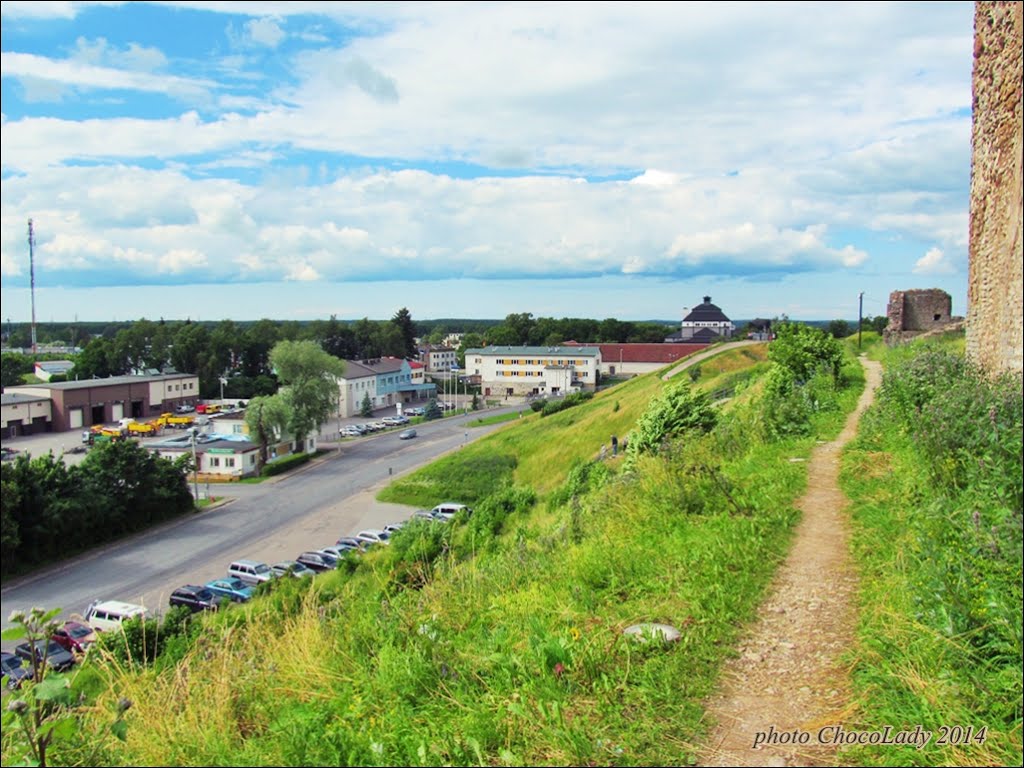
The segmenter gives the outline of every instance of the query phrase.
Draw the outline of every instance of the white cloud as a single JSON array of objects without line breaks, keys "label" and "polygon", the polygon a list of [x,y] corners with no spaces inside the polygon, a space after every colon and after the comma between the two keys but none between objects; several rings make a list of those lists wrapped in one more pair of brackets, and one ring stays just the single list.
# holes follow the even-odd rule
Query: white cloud
[{"label": "white cloud", "polygon": [[[60,60],[29,54],[4,51],[0,56],[0,61],[5,77],[14,77],[24,82],[39,81],[50,81],[64,86],[82,89],[143,91],[192,98],[203,96],[208,90],[216,88],[215,82],[167,75],[156,75],[145,72],[98,66],[70,59]],[[67,150],[55,152],[58,157],[67,157]]]},{"label": "white cloud", "polygon": [[164,68],[168,62],[163,52],[156,48],[142,46],[133,42],[128,44],[126,49],[120,50],[110,45],[105,38],[88,39],[80,36],[76,41],[75,50],[71,57],[75,61],[89,65],[102,66],[149,72]]},{"label": "white cloud", "polygon": [[[168,280],[371,280],[387,276],[500,278],[534,276],[650,275],[674,278],[891,271],[950,267],[966,249],[970,134],[971,4],[830,4],[818,15],[797,4],[434,4],[232,3],[182,3],[251,17],[233,28],[243,55],[184,61],[113,36],[80,42],[69,60],[4,50],[4,77],[17,77],[36,97],[93,99],[114,90],[174,95],[195,103],[194,110],[149,119],[126,106],[117,118],[77,120],[57,109],[3,122],[3,274],[19,274],[25,217],[39,216],[45,252],[104,279],[117,280],[112,259],[139,280],[166,271]],[[250,43],[290,50],[302,36],[281,47],[291,15],[329,18],[306,32],[317,38],[298,56],[273,53],[274,68],[261,69],[268,54]],[[877,258],[865,235],[902,247]],[[167,164],[161,172],[130,167],[156,160]],[[291,77],[273,83],[268,72],[286,66]],[[488,177],[473,165],[518,171]],[[932,243],[942,256],[916,259]]]},{"label": "white cloud", "polygon": [[250,39],[254,42],[274,49],[285,38],[286,34],[282,29],[278,19],[271,17],[262,17],[245,22],[245,29]]},{"label": "white cloud", "polygon": [[946,275],[955,273],[957,271],[955,266],[944,252],[938,248],[933,247],[927,251],[925,255],[918,259],[913,269],[913,273],[917,274],[934,275]]}]

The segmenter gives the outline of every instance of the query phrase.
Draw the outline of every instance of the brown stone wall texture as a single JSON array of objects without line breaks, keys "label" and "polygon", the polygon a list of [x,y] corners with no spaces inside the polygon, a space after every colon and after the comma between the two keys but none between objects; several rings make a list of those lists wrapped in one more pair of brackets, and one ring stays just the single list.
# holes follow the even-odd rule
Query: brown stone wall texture
[{"label": "brown stone wall texture", "polygon": [[888,323],[883,335],[886,342],[892,344],[911,338],[921,333],[946,327],[952,322],[952,298],[948,293],[940,289],[913,289],[902,291],[893,291],[890,295],[887,311]]},{"label": "brown stone wall texture", "polygon": [[1024,4],[1017,2],[979,2],[975,4],[975,33],[973,83],[973,116],[967,331],[967,355],[990,372],[1022,371],[1022,349],[1024,345],[1022,265],[1022,227],[1024,160],[1024,125],[1021,120],[1024,89]]}]

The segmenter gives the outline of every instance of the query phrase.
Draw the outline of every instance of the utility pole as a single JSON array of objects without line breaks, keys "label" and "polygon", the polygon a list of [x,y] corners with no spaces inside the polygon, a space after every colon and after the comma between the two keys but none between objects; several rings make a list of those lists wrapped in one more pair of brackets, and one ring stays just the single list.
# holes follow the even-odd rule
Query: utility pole
[{"label": "utility pole", "polygon": [[34,260],[34,241],[33,224],[32,219],[28,219],[28,240],[30,255],[30,279],[31,301],[31,344],[33,357],[37,354],[37,333],[36,324],[35,301]]},{"label": "utility pole", "polygon": [[864,293],[862,290],[859,294],[859,303],[858,326],[858,352],[861,348],[862,327],[863,313],[863,299]]}]

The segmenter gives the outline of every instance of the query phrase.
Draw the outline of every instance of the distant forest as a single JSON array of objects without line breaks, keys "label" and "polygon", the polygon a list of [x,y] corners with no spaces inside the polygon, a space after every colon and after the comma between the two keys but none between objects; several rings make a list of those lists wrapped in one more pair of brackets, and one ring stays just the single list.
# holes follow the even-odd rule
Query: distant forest
[{"label": "distant forest", "polygon": [[[678,322],[601,320],[578,318],[536,318],[530,313],[513,313],[500,320],[446,318],[415,321],[404,307],[389,320],[345,320],[279,321],[264,319],[253,321],[140,320],[109,322],[37,323],[37,345],[64,347],[80,350],[38,356],[73,360],[75,368],[65,377],[71,381],[166,369],[198,374],[201,398],[219,397],[222,385],[225,398],[240,399],[276,392],[278,384],[269,364],[269,352],[281,340],[314,340],[336,358],[357,360],[388,356],[416,358],[423,343],[440,344],[449,333],[464,333],[459,349],[460,365],[464,360],[464,349],[487,345],[555,345],[570,341],[589,343],[658,343],[678,328]],[[31,326],[27,323],[8,324],[3,329],[2,386],[20,384],[34,369],[34,357],[9,351],[31,348]],[[856,331],[856,322],[836,320],[811,323],[826,328],[839,338]],[[866,320],[865,328],[883,329],[885,317]],[[745,335],[745,321],[736,324],[738,335]]]}]

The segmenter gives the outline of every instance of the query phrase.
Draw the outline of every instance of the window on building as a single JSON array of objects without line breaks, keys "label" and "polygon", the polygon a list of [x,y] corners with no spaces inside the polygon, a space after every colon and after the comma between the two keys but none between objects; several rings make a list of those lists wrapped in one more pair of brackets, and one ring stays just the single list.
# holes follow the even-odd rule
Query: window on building
[{"label": "window on building", "polygon": [[225,458],[225,467],[232,468],[235,466],[235,459],[232,457],[227,457],[229,458]]},{"label": "window on building", "polygon": [[210,457],[209,462],[209,466],[214,467],[220,467],[220,461],[219,457]]}]

